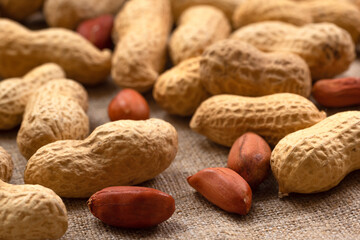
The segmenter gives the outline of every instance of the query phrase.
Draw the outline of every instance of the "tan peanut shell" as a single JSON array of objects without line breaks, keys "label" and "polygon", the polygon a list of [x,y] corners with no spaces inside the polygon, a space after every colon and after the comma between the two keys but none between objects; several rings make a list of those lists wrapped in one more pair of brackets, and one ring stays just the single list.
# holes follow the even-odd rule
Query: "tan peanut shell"
[{"label": "tan peanut shell", "polygon": [[164,69],[166,58],[166,48],[168,36],[172,25],[172,18],[169,0],[133,0],[127,2],[116,18],[113,32],[113,36],[116,47],[112,61],[112,77],[115,83],[123,88],[132,88],[140,92],[144,92],[150,90],[158,77],[159,73]]},{"label": "tan peanut shell", "polygon": [[0,82],[0,130],[12,129],[21,123],[24,111],[27,103],[32,94],[42,85],[54,79],[59,78],[64,78],[65,74],[61,67],[56,64],[52,63],[48,63],[40,66],[32,70],[28,73],[22,78],[16,78],[4,80]]},{"label": "tan peanut shell", "polygon": [[44,14],[47,22],[50,27],[59,27],[71,29],[75,29],[82,21],[93,18],[103,15],[107,14],[111,14],[115,15],[121,8],[125,1],[126,0],[100,0],[102,1],[94,0],[46,0],[44,7]]},{"label": "tan peanut shell", "polygon": [[36,31],[30,31],[19,24],[10,20],[0,18],[0,76],[6,78],[23,76],[33,68],[45,63],[52,62],[57,64],[63,68],[69,78],[73,79],[85,84],[96,84],[105,80],[110,72],[111,64],[111,54],[109,50],[100,51],[89,42],[77,33],[64,29],[60,29],[53,28]]},{"label": "tan peanut shell", "polygon": [[176,155],[178,146],[176,129],[170,124],[160,119],[152,119],[144,121],[122,120],[108,123],[96,128],[90,136],[84,140],[70,140],[58,141],[47,145],[38,150],[29,160],[26,167],[24,179],[26,183],[40,184],[52,189],[58,194],[63,197],[74,198],[81,198],[88,197],[105,187],[125,185],[135,185],[153,178],[165,170],[171,163]]},{"label": "tan peanut shell", "polygon": [[40,9],[44,1],[45,0],[0,0],[0,12],[2,17],[6,17],[17,20],[23,20]]},{"label": "tan peanut shell", "polygon": [[328,22],[333,23],[342,28],[346,30],[351,36],[355,44],[359,41],[360,33],[360,11],[357,7],[350,3],[346,1],[332,0],[314,0],[299,4],[302,8],[304,12],[308,12],[311,14],[314,23]]},{"label": "tan peanut shell", "polygon": [[183,116],[189,116],[193,114],[202,101],[203,101],[210,96],[202,85],[200,79],[200,74],[199,70],[201,57],[196,57],[183,61],[183,62],[162,74],[156,82],[153,89],[153,96],[157,104],[171,114]]},{"label": "tan peanut shell", "polygon": [[305,61],[295,54],[287,53],[264,53],[247,43],[237,39],[226,39],[218,42],[207,48],[203,55],[200,64],[200,78],[203,85],[208,92],[214,95],[225,93],[246,96],[261,96],[276,93],[286,92],[293,93],[308,97],[311,92],[311,78],[309,69]]},{"label": "tan peanut shell", "polygon": [[231,38],[245,41],[253,45],[262,51],[271,52],[287,52],[296,54],[303,58],[309,66],[311,73],[312,79],[330,78],[346,70],[355,58],[355,47],[350,35],[344,30],[331,23],[308,24],[302,27],[297,27],[286,23],[273,21],[264,22],[251,24],[239,29],[232,34]]},{"label": "tan peanut shell", "polygon": [[288,135],[278,143],[272,153],[271,160],[271,164],[272,172],[279,184],[279,196],[285,196],[292,192],[301,193],[312,193],[326,191],[334,187],[349,173],[360,168],[360,111],[349,111],[347,112],[341,112],[329,117],[315,125],[309,128],[298,131]]},{"label": "tan peanut shell", "polygon": [[64,235],[68,227],[68,221],[66,208],[60,197],[55,194],[52,190],[39,185],[14,185],[8,184],[0,180],[0,217],[1,221],[0,228],[0,239],[13,240],[24,240],[57,239]]},{"label": "tan peanut shell", "polygon": [[320,112],[311,101],[299,95],[290,93],[279,93],[260,97],[247,97],[232,95],[216,95],[204,101],[199,107],[191,119],[190,126],[192,130],[201,134],[213,141],[219,144],[230,147],[238,137],[247,132],[253,132],[263,137],[269,144],[274,146],[278,141],[288,134],[295,131],[309,127],[326,118],[326,112]]},{"label": "tan peanut shell", "polygon": [[11,156],[6,150],[1,147],[0,148],[0,181],[2,181],[9,182],[12,176],[13,168],[13,162]]},{"label": "tan peanut shell", "polygon": [[44,85],[32,96],[27,105],[25,111],[24,118],[17,136],[17,143],[20,151],[25,158],[29,158],[41,147],[54,141],[68,139],[84,139],[89,134],[89,120],[86,112],[88,105],[88,98],[86,90],[78,83],[74,81],[66,79],[55,79]]},{"label": "tan peanut shell", "polygon": [[172,10],[175,19],[178,19],[182,13],[184,11],[188,8],[193,6],[200,5],[208,5],[213,6],[221,10],[225,13],[229,20],[231,19],[234,11],[239,3],[243,1],[244,0],[171,0]]},{"label": "tan peanut shell", "polygon": [[243,0],[237,7],[234,12],[233,17],[233,24],[235,28],[240,28],[249,24],[266,21],[273,20],[280,21],[299,26],[300,26],[314,22],[312,16],[310,12],[305,12],[299,5],[299,4],[290,0]]},{"label": "tan peanut shell", "polygon": [[183,13],[178,21],[178,26],[170,38],[169,47],[171,57],[174,64],[177,64],[189,58],[200,56],[207,47],[220,40],[227,38],[230,34],[231,26],[228,20],[222,11],[214,7],[205,5],[197,6],[189,8]]},{"label": "tan peanut shell", "polygon": [[355,6],[347,1],[331,0],[314,0],[310,1],[296,2],[289,0],[245,0],[237,7],[233,17],[233,23],[236,28],[239,28],[252,23],[267,21],[280,21],[300,26],[311,23],[319,23],[326,22],[333,23],[347,31],[351,35],[354,42],[358,42],[360,31],[360,10]]}]

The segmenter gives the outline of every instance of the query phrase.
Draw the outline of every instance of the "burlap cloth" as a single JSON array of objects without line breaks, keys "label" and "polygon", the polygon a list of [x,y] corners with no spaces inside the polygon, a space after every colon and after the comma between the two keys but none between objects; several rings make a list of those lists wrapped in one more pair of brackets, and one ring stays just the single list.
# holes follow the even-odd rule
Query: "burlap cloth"
[{"label": "burlap cloth", "polygon": [[[200,170],[209,167],[221,167],[226,166],[229,149],[210,142],[206,138],[191,131],[188,125],[190,118],[183,118],[170,115],[156,105],[150,93],[145,95],[150,105],[151,111],[151,117],[164,119],[174,125],[178,132],[179,140],[179,150],[173,163],[168,169],[154,179],[140,185],[155,188],[174,196],[176,203],[176,211],[169,220],[153,228],[145,230],[131,230],[112,227],[106,225],[92,215],[88,209],[86,203],[87,199],[64,199],[68,211],[69,221],[69,229],[62,239],[229,239],[360,239],[360,171],[356,171],[350,174],[335,188],[324,193],[308,195],[292,194],[287,198],[279,199],[277,195],[278,186],[272,175],[253,192],[253,203],[250,212],[246,217],[228,213],[211,204],[187,184],[186,178]],[[91,130],[109,121],[106,107],[119,90],[109,79],[105,84],[91,88],[87,88],[90,100],[88,112],[91,124]],[[16,184],[23,184],[23,175],[27,161],[20,154],[16,144],[16,136],[18,129],[11,131],[0,131],[0,146],[4,147],[12,156],[15,167],[11,183]],[[360,76],[360,63],[356,61],[345,75]],[[326,110],[329,114],[349,109]],[[359,106],[350,109],[360,110]]]}]

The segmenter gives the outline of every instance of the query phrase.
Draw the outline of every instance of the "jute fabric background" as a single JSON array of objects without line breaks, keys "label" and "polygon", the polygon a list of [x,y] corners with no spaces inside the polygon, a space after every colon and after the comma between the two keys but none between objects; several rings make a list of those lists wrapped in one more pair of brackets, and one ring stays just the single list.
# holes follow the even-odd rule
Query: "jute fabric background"
[{"label": "jute fabric background", "polygon": [[[339,239],[360,239],[360,171],[356,171],[348,175],[336,188],[324,193],[308,195],[292,194],[287,198],[279,199],[277,195],[278,186],[272,175],[253,192],[253,203],[250,213],[246,216],[242,216],[226,213],[210,203],[188,185],[186,181],[187,177],[207,167],[222,167],[226,165],[229,149],[210,142],[206,138],[191,131],[188,125],[190,118],[183,118],[170,115],[158,107],[152,98],[150,93],[145,95],[151,107],[151,117],[164,119],[174,125],[178,132],[179,138],[179,150],[175,160],[169,168],[154,179],[140,185],[155,188],[174,196],[176,203],[176,211],[170,219],[156,227],[145,230],[133,230],[123,229],[107,226],[93,216],[87,208],[86,199],[64,199],[69,214],[69,229],[62,239]],[[91,124],[91,130],[109,121],[107,114],[107,105],[120,89],[109,80],[104,84],[87,89],[89,94],[90,104],[88,112]],[[16,136],[18,129],[10,131],[0,131],[0,146],[4,147],[12,156],[15,167],[11,184],[23,184],[23,175],[26,164],[26,160],[20,154],[16,144]],[[350,75],[360,76],[360,63],[356,61],[345,75]],[[349,109],[339,109],[335,110],[327,110],[328,114]],[[355,107],[351,110],[360,110],[359,106]]]}]

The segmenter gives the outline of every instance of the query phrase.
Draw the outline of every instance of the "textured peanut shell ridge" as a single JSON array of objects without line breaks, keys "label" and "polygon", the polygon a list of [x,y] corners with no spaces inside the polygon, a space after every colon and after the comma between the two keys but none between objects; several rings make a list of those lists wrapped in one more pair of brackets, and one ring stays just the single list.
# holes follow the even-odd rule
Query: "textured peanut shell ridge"
[{"label": "textured peanut shell ridge", "polygon": [[352,38],[354,43],[356,43],[359,41],[360,29],[360,11],[357,7],[350,3],[346,1],[332,0],[314,0],[299,4],[299,8],[301,7],[304,12],[310,13],[315,23],[328,22],[333,23],[340,27],[344,29],[350,34]]},{"label": "textured peanut shell ridge", "polygon": [[303,58],[309,66],[311,73],[313,79],[330,78],[346,70],[355,58],[355,47],[350,35],[344,30],[331,23],[325,23],[309,24],[302,27],[297,27],[286,23],[274,21],[265,21],[267,22],[256,23],[248,25],[234,32],[230,37],[245,41],[253,45],[262,51],[271,52],[288,52],[296,54]]},{"label": "textured peanut shell ridge", "polygon": [[307,24],[314,22],[312,16],[309,12],[303,11],[299,4],[290,0],[245,0],[238,5],[234,13],[233,18],[233,24],[235,28],[239,28],[252,23],[261,22],[271,20],[286,22],[290,24],[301,26]]},{"label": "textured peanut shell ridge", "polygon": [[79,23],[85,20],[97,17],[101,15],[108,14],[116,14],[121,8],[125,1],[126,0],[100,0],[102,1],[94,0],[46,0],[44,7],[44,14],[47,22],[49,26],[54,27],[59,27],[71,29],[75,29]]},{"label": "textured peanut shell ridge", "polygon": [[261,96],[276,93],[286,92],[293,93],[308,97],[311,92],[311,78],[309,69],[305,61],[295,54],[287,53],[265,53],[260,51],[251,45],[238,39],[226,39],[218,42],[207,48],[203,55],[200,64],[200,78],[203,85],[208,92],[214,95],[225,93],[246,96]]},{"label": "textured peanut shell ridge", "polygon": [[320,112],[312,102],[305,98],[299,95],[290,93],[279,93],[260,97],[246,97],[226,94],[213,96],[202,103],[196,111],[191,120],[190,125],[192,130],[201,134],[213,141],[219,144],[230,147],[235,141],[239,137],[246,132],[253,132],[263,137],[270,145],[274,146],[281,139],[288,134],[295,131],[309,127],[326,118],[326,112]]},{"label": "textured peanut shell ridge", "polygon": [[177,19],[181,16],[182,12],[186,10],[187,8],[198,5],[208,5],[213,6],[221,10],[225,13],[229,20],[231,19],[234,11],[239,3],[240,3],[244,0],[171,0],[172,10],[175,19]]},{"label": "textured peanut shell ridge", "polygon": [[0,181],[3,180],[1,181],[9,182],[12,176],[13,168],[13,162],[11,156],[6,150],[1,147],[0,148]]},{"label": "textured peanut shell ridge", "polygon": [[39,185],[13,185],[0,181],[0,222],[0,239],[13,240],[20,240],[57,239],[64,235],[68,227],[67,211],[62,199],[51,190]]},{"label": "textured peanut shell ridge", "polygon": [[33,68],[45,63],[52,62],[57,64],[63,68],[69,78],[73,79],[85,84],[93,85],[106,80],[110,72],[111,64],[111,54],[109,50],[100,51],[89,42],[77,33],[64,29],[51,28],[37,31],[30,31],[19,24],[10,20],[4,19],[0,19],[0,75],[4,78],[23,76]]},{"label": "textured peanut shell ridge", "polygon": [[56,64],[51,63],[47,63],[40,66],[34,69],[27,74],[21,79],[20,78],[16,78],[4,80],[0,82],[0,130],[11,129],[15,127],[21,123],[22,117],[25,110],[26,105],[31,95],[42,85],[46,83],[51,80],[58,78],[64,78],[65,74],[61,67]]},{"label": "textured peanut shell ridge", "polygon": [[89,120],[86,114],[88,103],[88,98],[86,90],[79,84],[74,81],[66,79],[56,79],[44,85],[32,96],[27,105],[25,111],[24,118],[17,136],[17,143],[20,151],[23,156],[28,159],[41,147],[55,141],[67,139],[83,139],[87,137],[89,132]]},{"label": "textured peanut shell ridge", "polygon": [[124,7],[117,16],[115,20],[113,38],[117,44],[112,61],[112,77],[115,83],[123,88],[132,88],[138,91],[143,92],[150,90],[158,77],[159,73],[164,69],[166,58],[166,49],[167,41],[172,25],[172,19],[169,0],[133,0],[126,3]]},{"label": "textured peanut shell ridge", "polygon": [[201,57],[196,57],[184,61],[161,75],[154,85],[153,96],[158,105],[159,105],[169,113],[182,116],[189,116],[193,114],[202,101],[203,101],[210,96],[202,85],[200,79],[200,75],[199,70]]},{"label": "textured peanut shell ridge", "polygon": [[223,12],[216,8],[211,6],[201,5],[203,6],[195,6],[187,9],[181,16],[178,22],[178,26],[170,38],[169,47],[171,57],[174,64],[178,64],[184,60],[194,57],[200,56],[206,48],[215,42],[226,38],[230,35],[231,25]]},{"label": "textured peanut shell ridge", "polygon": [[165,170],[171,163],[176,155],[178,146],[177,133],[175,129],[171,124],[159,119],[152,119],[143,121],[122,120],[108,123],[98,127],[93,132],[87,139],[80,141],[72,140],[58,141],[45,146],[38,150],[29,160],[26,167],[24,179],[26,183],[36,183],[50,188],[62,197],[75,198],[85,198],[102,189],[110,186],[135,185],[153,178]]},{"label": "textured peanut shell ridge", "polygon": [[272,171],[279,184],[279,196],[285,196],[292,192],[301,193],[312,193],[326,191],[334,187],[349,173],[360,168],[360,111],[349,111],[338,113],[325,119],[312,127],[295,132],[282,139],[276,146],[272,153],[271,160],[271,165]]},{"label": "textured peanut shell ridge", "polygon": [[0,12],[3,17],[6,17],[17,20],[23,20],[40,9],[44,1],[45,0],[30,0],[32,1],[26,0],[0,0]]}]

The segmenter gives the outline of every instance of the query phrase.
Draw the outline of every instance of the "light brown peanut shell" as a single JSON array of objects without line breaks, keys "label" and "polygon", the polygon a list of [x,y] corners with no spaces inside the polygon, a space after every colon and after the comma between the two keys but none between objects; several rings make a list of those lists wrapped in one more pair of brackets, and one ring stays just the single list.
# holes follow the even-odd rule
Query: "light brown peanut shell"
[{"label": "light brown peanut shell", "polygon": [[295,54],[289,53],[265,53],[260,51],[251,45],[238,39],[226,39],[218,42],[207,48],[203,55],[200,64],[200,78],[203,85],[207,91],[214,95],[225,93],[246,96],[261,96],[276,93],[286,92],[293,93],[308,97],[311,92],[311,78],[309,69],[305,61]]},{"label": "light brown peanut shell", "polygon": [[50,27],[59,27],[71,29],[75,29],[82,21],[93,18],[103,15],[107,14],[111,14],[115,15],[121,8],[125,1],[126,0],[100,0],[102,1],[94,0],[46,0],[44,7],[44,14],[47,22]]},{"label": "light brown peanut shell", "polygon": [[333,23],[342,28],[346,30],[351,36],[355,44],[359,41],[360,33],[360,11],[357,7],[350,3],[346,1],[332,0],[314,0],[308,2],[300,3],[298,7],[301,7],[303,12],[308,12],[311,14],[314,23],[319,23],[326,22]]},{"label": "light brown peanut shell", "polygon": [[55,194],[52,190],[39,185],[14,185],[8,184],[0,180],[0,217],[1,221],[0,228],[0,239],[13,240],[24,240],[57,239],[64,235],[68,227],[68,221],[66,208],[60,197]]},{"label": "light brown peanut shell", "polygon": [[3,78],[18,77],[23,76],[33,68],[45,63],[52,62],[57,64],[63,68],[69,78],[73,79],[85,84],[93,85],[106,80],[111,68],[111,54],[109,50],[100,51],[89,42],[77,33],[65,29],[53,28],[36,31],[31,31],[17,23],[7,19],[0,19],[0,74]]},{"label": "light brown peanut shell", "polygon": [[252,23],[267,21],[280,21],[300,26],[311,23],[319,23],[326,22],[333,23],[347,31],[351,35],[354,42],[358,42],[360,31],[360,10],[355,6],[347,1],[331,0],[315,0],[299,2],[296,2],[288,0],[244,0],[237,8],[234,13],[233,19],[233,23],[236,28],[239,28]]},{"label": "light brown peanut shell", "polygon": [[183,61],[183,62],[162,74],[154,85],[153,96],[157,104],[171,114],[183,116],[189,116],[193,114],[202,101],[203,101],[210,96],[202,85],[200,79],[200,75],[199,70],[201,57],[196,57]]},{"label": "light brown peanut shell", "polygon": [[239,3],[243,1],[244,0],[171,0],[172,10],[175,19],[177,19],[181,16],[182,12],[186,10],[187,8],[198,5],[208,5],[213,6],[221,10],[225,13],[229,20],[232,18],[233,12],[236,8]]},{"label": "light brown peanut shell", "polygon": [[287,52],[297,54],[305,60],[310,69],[312,78],[315,79],[330,78],[341,73],[347,69],[355,58],[355,47],[350,35],[344,30],[331,23],[327,23],[309,24],[302,27],[298,27],[286,23],[274,21],[267,21],[258,23],[251,24],[239,29],[232,34],[231,38],[245,41],[253,45],[262,51],[271,52]]},{"label": "light brown peanut shell", "polygon": [[74,81],[66,79],[56,79],[44,85],[32,96],[27,105],[25,111],[24,118],[17,136],[17,143],[20,151],[25,158],[29,158],[41,147],[54,141],[68,139],[84,139],[89,134],[89,120],[86,112],[88,105],[88,98],[86,90],[79,84]]},{"label": "light brown peanut shell", "polygon": [[175,129],[171,124],[159,119],[151,119],[145,121],[123,120],[108,123],[96,128],[90,136],[84,140],[70,140],[58,141],[47,145],[38,150],[29,160],[26,167],[24,179],[26,183],[40,184],[52,189],[58,194],[63,197],[74,198],[82,198],[91,196],[94,193],[106,187],[112,186],[131,185],[135,185],[151,179],[165,170],[171,163],[176,155],[178,146],[177,133]]},{"label": "light brown peanut shell", "polygon": [[1,16],[6,17],[17,20],[23,20],[40,9],[44,1],[45,0],[0,0],[0,10]]},{"label": "light brown peanut shell", "polygon": [[65,74],[61,67],[56,64],[52,63],[48,63],[40,66],[34,69],[27,74],[22,78],[16,78],[4,80],[0,82],[0,129],[3,130],[11,129],[15,127],[20,124],[25,110],[26,105],[31,95],[42,85],[54,79],[59,78],[64,78]]},{"label": "light brown peanut shell", "polygon": [[214,7],[205,5],[190,7],[182,14],[178,22],[178,26],[170,38],[169,47],[171,57],[174,64],[177,64],[189,58],[200,56],[206,48],[215,42],[226,38],[229,36],[231,29],[231,25],[222,11]]},{"label": "light brown peanut shell", "polygon": [[12,176],[13,168],[13,162],[11,156],[6,150],[1,147],[0,148],[0,181],[3,180],[1,181],[9,182]]},{"label": "light brown peanut shell", "polygon": [[349,173],[360,168],[360,111],[349,111],[347,112],[341,112],[329,117],[315,125],[309,128],[298,131],[288,135],[278,143],[272,153],[271,160],[271,167],[274,175],[279,184],[279,197],[285,196],[292,192],[301,193],[312,193],[326,191],[334,187]]},{"label": "light brown peanut shell", "polygon": [[133,0],[127,2],[116,18],[113,33],[113,37],[116,47],[112,61],[112,77],[114,82],[119,86],[123,88],[132,88],[140,92],[144,92],[150,90],[164,67],[166,59],[166,49],[167,41],[172,25],[172,18],[169,0]]},{"label": "light brown peanut shell", "polygon": [[280,21],[299,26],[300,26],[314,22],[310,12],[306,12],[300,7],[298,3],[288,0],[243,0],[237,7],[234,12],[233,17],[233,24],[235,28],[240,28],[249,24],[266,21],[273,20]]},{"label": "light brown peanut shell", "polygon": [[281,139],[288,134],[295,131],[309,127],[326,118],[326,112],[320,112],[311,101],[299,95],[290,93],[279,93],[260,97],[247,97],[232,95],[216,95],[204,101],[196,111],[191,120],[190,125],[192,130],[201,134],[213,141],[219,144],[230,147],[238,137],[247,132],[253,132],[263,137],[270,145],[274,146]]}]

